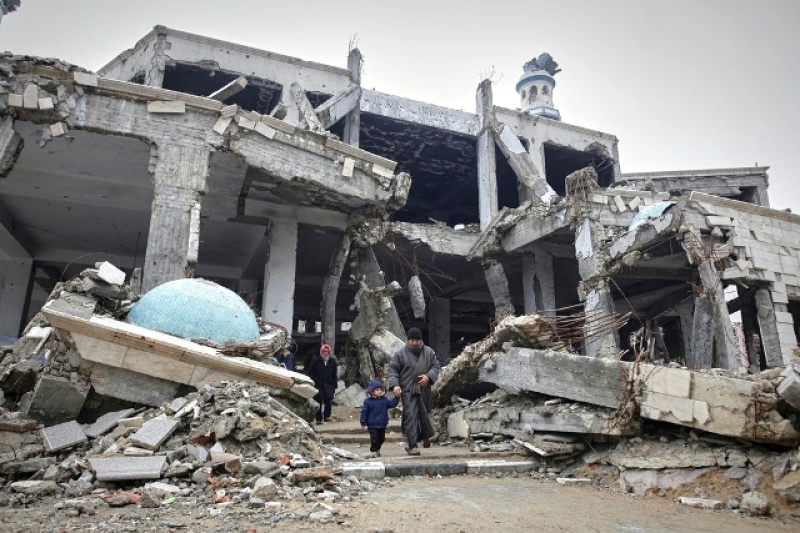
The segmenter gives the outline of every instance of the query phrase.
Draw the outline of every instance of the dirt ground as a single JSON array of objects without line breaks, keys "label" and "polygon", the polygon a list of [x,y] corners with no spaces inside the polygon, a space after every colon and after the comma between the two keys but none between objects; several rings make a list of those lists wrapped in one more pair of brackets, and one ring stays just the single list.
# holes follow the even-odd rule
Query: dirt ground
[{"label": "dirt ground", "polygon": [[553,482],[542,482],[526,476],[501,478],[457,476],[431,479],[417,477],[394,480],[350,502],[333,504],[339,511],[333,522],[325,524],[310,521],[306,516],[312,504],[285,502],[297,515],[285,510],[277,514],[247,508],[244,503],[223,509],[177,501],[170,506],[157,509],[142,509],[135,506],[109,508],[101,504],[96,515],[69,518],[64,510],[55,510],[53,506],[59,499],[49,498],[30,508],[0,508],[0,532],[140,531],[177,532],[257,532],[278,529],[285,531],[362,531],[387,533],[404,531],[469,532],[528,531],[547,532],[715,532],[737,533],[770,531],[793,532],[800,530],[800,517],[781,520],[746,517],[728,511],[705,511],[679,505],[670,499],[656,496],[636,497],[619,493],[604,492],[590,487],[563,486]]}]

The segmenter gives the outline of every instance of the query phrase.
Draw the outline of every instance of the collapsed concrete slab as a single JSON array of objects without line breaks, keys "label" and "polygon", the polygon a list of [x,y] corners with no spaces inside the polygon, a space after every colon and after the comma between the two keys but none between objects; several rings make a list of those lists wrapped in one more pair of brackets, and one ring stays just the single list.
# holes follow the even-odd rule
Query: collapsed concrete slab
[{"label": "collapsed concrete slab", "polygon": [[199,385],[214,375],[233,376],[259,382],[278,389],[291,391],[304,398],[309,398],[316,394],[312,381],[307,376],[272,365],[244,358],[233,358],[220,355],[217,350],[189,341],[108,318],[93,316],[89,320],[53,310],[48,303],[41,311],[55,327],[71,332],[82,358],[93,363],[130,371],[188,385]]},{"label": "collapsed concrete slab", "polygon": [[723,435],[790,446],[800,442],[800,435],[776,409],[779,399],[772,385],[766,380],[736,378],[725,375],[573,355],[568,353],[511,347],[505,352],[495,352],[480,363],[480,379],[498,386],[511,393],[527,391],[614,408],[621,412],[628,410],[645,418],[664,421]]}]

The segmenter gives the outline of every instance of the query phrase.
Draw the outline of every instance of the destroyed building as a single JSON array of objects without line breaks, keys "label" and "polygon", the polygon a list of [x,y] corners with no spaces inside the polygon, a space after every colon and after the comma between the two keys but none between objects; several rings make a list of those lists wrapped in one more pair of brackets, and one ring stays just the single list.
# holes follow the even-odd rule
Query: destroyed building
[{"label": "destroyed building", "polygon": [[[57,60],[4,53],[0,62],[0,346],[17,342],[32,359],[49,345],[49,367],[33,383],[17,360],[0,383],[22,412],[59,412],[38,421],[74,425],[90,388],[105,396],[161,409],[149,415],[190,416],[167,402],[187,394],[192,402],[217,395],[238,406],[227,391],[192,393],[215,378],[240,378],[288,392],[306,400],[316,392],[306,377],[261,361],[229,357],[206,325],[193,333],[194,314],[175,330],[160,329],[163,317],[139,323],[131,310],[176,282],[216,283],[200,293],[226,288],[260,311],[260,332],[251,322],[249,337],[265,332],[268,357],[291,335],[306,352],[329,342],[346,364],[349,384],[379,375],[409,326],[418,326],[445,366],[434,388],[434,402],[446,415],[440,438],[510,437],[540,457],[570,457],[585,450],[568,439],[555,445],[536,440],[541,431],[617,439],[639,434],[643,423],[657,423],[785,448],[799,443],[800,369],[793,358],[800,318],[800,216],[769,208],[767,167],[622,174],[616,136],[564,123],[553,98],[559,66],[548,53],[526,62],[516,87],[521,105],[515,110],[494,106],[490,80],[477,86],[475,113],[458,111],[361,87],[362,55],[352,48],[345,68],[324,65],[159,26],[96,73]],[[701,461],[682,455],[669,466],[744,468],[758,461],[732,451],[709,450]],[[236,434],[262,431],[243,407]],[[603,459],[623,469],[637,464],[630,454]],[[157,306],[184,306],[174,292],[165,293]],[[785,460],[780,475],[800,468],[799,457]],[[476,394],[499,388],[470,405],[465,384]],[[626,484],[648,475],[630,469]],[[40,403],[57,396],[58,409]],[[225,293],[226,305],[241,305]]]},{"label": "destroyed building", "polygon": [[[212,280],[243,295],[269,322],[286,328],[306,349],[323,340],[341,349],[354,327],[363,339],[375,323],[356,323],[363,294],[381,287],[391,306],[383,321],[396,336],[411,325],[419,326],[444,362],[489,333],[492,322],[505,315],[584,308],[589,312],[630,313],[635,317],[621,333],[610,332],[578,347],[584,353],[610,355],[628,347],[628,334],[642,325],[658,335],[660,351],[691,366],[739,366],[733,342],[718,342],[714,361],[710,353],[711,321],[724,331],[731,313],[742,312],[741,366],[761,369],[785,364],[796,341],[794,322],[800,289],[795,215],[769,209],[766,167],[624,175],[615,136],[565,123],[552,102],[558,65],[545,53],[526,64],[517,86],[520,109],[494,107],[490,82],[478,86],[476,113],[457,111],[360,87],[361,53],[353,48],[344,68],[318,64],[159,26],[95,74],[55,60],[5,54],[0,72],[2,247],[0,334],[16,338],[56,284],[105,259],[134,276],[133,289],[143,293],[169,280],[195,276]],[[631,220],[664,207],[666,213],[630,230]],[[597,174],[569,182],[568,176],[589,166]],[[726,290],[738,292],[734,300],[716,299]]]}]

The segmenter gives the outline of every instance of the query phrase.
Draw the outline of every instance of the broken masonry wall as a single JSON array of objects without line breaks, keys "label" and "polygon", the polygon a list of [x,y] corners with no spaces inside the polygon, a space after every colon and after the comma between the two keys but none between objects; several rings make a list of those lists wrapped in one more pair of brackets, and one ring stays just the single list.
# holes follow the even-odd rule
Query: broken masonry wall
[{"label": "broken masonry wall", "polygon": [[142,77],[144,81],[151,81],[143,84],[160,87],[161,83],[155,83],[158,79],[163,80],[164,62],[163,50],[166,46],[163,26],[157,26],[136,43],[134,47],[123,52],[97,71],[98,74],[108,78],[123,81],[131,81],[138,77]]},{"label": "broken masonry wall", "polygon": [[721,273],[722,279],[739,282],[759,287],[768,291],[757,293],[757,312],[763,345],[768,366],[782,366],[788,362],[798,341],[795,331],[794,317],[789,311],[790,302],[800,300],[800,216],[793,214],[741,202],[693,192],[690,197],[691,205],[705,217],[705,221],[710,231],[722,233],[730,252],[722,261],[725,268]]}]

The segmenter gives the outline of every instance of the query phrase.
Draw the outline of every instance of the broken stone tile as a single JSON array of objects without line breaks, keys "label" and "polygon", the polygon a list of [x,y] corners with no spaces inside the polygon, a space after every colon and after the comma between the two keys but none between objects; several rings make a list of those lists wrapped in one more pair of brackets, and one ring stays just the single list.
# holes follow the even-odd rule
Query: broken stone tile
[{"label": "broken stone tile", "polygon": [[66,422],[75,419],[84,405],[88,392],[88,388],[71,383],[69,379],[61,377],[42,374],[33,392],[30,403],[21,407],[21,412],[46,424]]},{"label": "broken stone tile", "polygon": [[154,451],[134,446],[129,446],[124,449],[123,454],[126,456],[150,456],[154,455]]},{"label": "broken stone tile", "polygon": [[124,284],[126,276],[124,272],[119,269],[109,262],[105,261],[98,266],[98,272],[97,274],[99,278],[111,284],[118,285]]},{"label": "broken stone tile", "polygon": [[129,442],[134,445],[151,450],[157,450],[166,439],[175,431],[179,424],[178,420],[171,418],[155,418],[146,422],[135,434],[130,437]]},{"label": "broken stone tile", "polygon": [[74,421],[70,421],[43,429],[42,433],[45,443],[46,449],[51,452],[68,448],[87,441],[88,440],[80,424]]},{"label": "broken stone tile", "polygon": [[140,416],[135,417],[119,419],[117,423],[118,427],[131,428],[141,428],[144,422],[143,418]]},{"label": "broken stone tile", "polygon": [[120,420],[124,419],[133,413],[134,409],[129,408],[123,410],[104,414],[100,417],[88,428],[84,432],[88,438],[96,438],[111,430],[117,425]]},{"label": "broken stone tile", "polygon": [[95,472],[98,481],[134,480],[135,479],[159,479],[166,466],[165,456],[151,456],[149,457],[124,457],[102,458],[93,458],[89,460],[91,465]]},{"label": "broken stone tile", "polygon": [[169,412],[176,413],[182,409],[189,401],[185,398],[181,397],[176,399],[172,401],[169,407]]}]

